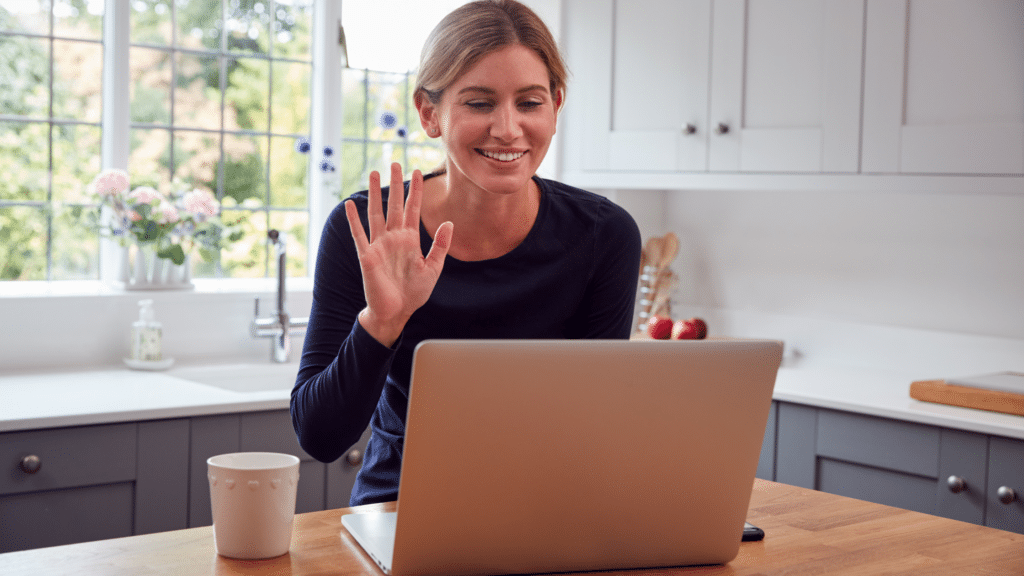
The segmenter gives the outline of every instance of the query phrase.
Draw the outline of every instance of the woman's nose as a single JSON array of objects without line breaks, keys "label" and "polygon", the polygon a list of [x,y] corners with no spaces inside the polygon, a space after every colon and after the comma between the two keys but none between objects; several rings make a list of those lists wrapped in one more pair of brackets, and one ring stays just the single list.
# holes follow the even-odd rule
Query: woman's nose
[{"label": "woman's nose", "polygon": [[491,127],[491,136],[502,141],[512,141],[522,136],[523,132],[518,111],[513,104],[509,106],[500,106],[496,108]]}]

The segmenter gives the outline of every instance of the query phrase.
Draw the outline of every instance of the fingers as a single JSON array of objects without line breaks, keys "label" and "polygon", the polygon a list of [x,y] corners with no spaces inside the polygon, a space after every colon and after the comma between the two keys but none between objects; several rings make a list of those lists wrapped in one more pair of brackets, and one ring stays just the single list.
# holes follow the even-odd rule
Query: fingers
[{"label": "fingers", "polygon": [[404,227],[418,229],[422,197],[423,181],[422,172],[415,170],[411,178],[408,203],[404,199],[404,185],[401,165],[394,162],[391,166],[389,199],[386,220],[384,214],[380,177],[380,173],[376,171],[370,172],[369,180],[367,214],[370,234],[368,239],[361,224],[353,202],[346,201],[346,215],[358,250],[363,251],[387,230],[396,230]]},{"label": "fingers", "polygon": [[446,221],[439,226],[435,234],[433,243],[425,259],[428,265],[440,270],[444,263],[451,241],[454,226],[452,222]]},{"label": "fingers", "polygon": [[404,212],[404,226],[418,231],[419,227],[420,213],[422,201],[423,185],[423,180],[422,173],[418,170],[414,170],[410,180],[410,189]]},{"label": "fingers", "polygon": [[351,233],[357,250],[357,254],[361,255],[365,253],[369,246],[369,242],[367,238],[356,208],[355,202],[348,199],[345,203],[345,210]]},{"label": "fingers", "polygon": [[382,198],[380,182],[380,174],[376,171],[371,171],[369,179],[369,183],[368,196],[369,200],[367,208],[370,237],[371,240],[376,240],[385,229],[385,223],[382,205]]},{"label": "fingers", "polygon": [[391,163],[390,188],[387,215],[387,230],[393,230],[404,226],[404,187],[402,170],[400,164],[396,163]]}]

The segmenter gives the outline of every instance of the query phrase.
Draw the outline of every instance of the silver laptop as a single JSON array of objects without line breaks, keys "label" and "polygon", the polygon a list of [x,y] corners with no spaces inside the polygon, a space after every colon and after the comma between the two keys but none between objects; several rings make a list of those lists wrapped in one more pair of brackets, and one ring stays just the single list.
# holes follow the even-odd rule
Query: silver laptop
[{"label": "silver laptop", "polygon": [[357,513],[344,515],[341,523],[384,572],[393,576],[513,574],[641,568],[726,563],[738,553],[782,350],[781,342],[752,340],[653,341],[434,340],[421,343],[415,351],[397,513]]}]

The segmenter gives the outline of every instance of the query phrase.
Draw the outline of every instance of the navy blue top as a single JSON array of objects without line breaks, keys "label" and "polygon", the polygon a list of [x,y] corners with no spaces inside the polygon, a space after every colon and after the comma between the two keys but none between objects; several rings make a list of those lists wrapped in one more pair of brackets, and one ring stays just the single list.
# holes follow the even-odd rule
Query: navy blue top
[{"label": "navy blue top", "polygon": [[[625,210],[601,196],[553,181],[534,178],[541,191],[539,211],[533,227],[521,244],[503,256],[490,260],[466,262],[447,256],[439,279],[427,303],[413,314],[397,342],[389,349],[366,332],[355,318],[366,305],[356,250],[341,203],[328,216],[318,251],[310,316],[299,372],[291,396],[291,416],[301,447],[316,459],[331,463],[347,451],[359,438],[369,423],[372,432],[349,504],[354,505],[397,500],[412,359],[415,346],[425,339],[566,339],[628,338],[631,332],[642,242],[635,222]],[[368,235],[367,192],[352,194]],[[427,254],[433,240],[420,223],[422,254]],[[386,209],[388,188],[381,191]]]}]

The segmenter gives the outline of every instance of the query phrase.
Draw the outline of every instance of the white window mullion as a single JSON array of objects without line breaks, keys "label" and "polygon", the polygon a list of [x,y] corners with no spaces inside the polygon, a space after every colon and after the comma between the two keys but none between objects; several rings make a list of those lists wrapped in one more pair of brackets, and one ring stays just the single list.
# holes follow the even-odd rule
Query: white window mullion
[{"label": "white window mullion", "polygon": [[[308,239],[309,269],[312,276],[323,226],[327,217],[338,201],[333,183],[340,182],[342,106],[341,98],[342,48],[340,44],[341,2],[329,1],[317,1],[315,5],[313,24],[315,29],[312,37],[311,130],[310,139],[312,150],[307,156],[309,175],[309,198],[310,216]],[[321,150],[329,145],[335,152],[334,161],[337,171],[333,174],[323,174],[318,167]]]},{"label": "white window mullion", "polygon": [[[103,169],[115,168],[127,170],[130,152],[130,84],[129,79],[130,9],[129,0],[106,0],[104,20],[103,81],[103,110],[102,115],[101,160]],[[100,239],[100,279],[106,281],[113,280],[118,272],[120,250],[114,241]]]}]

